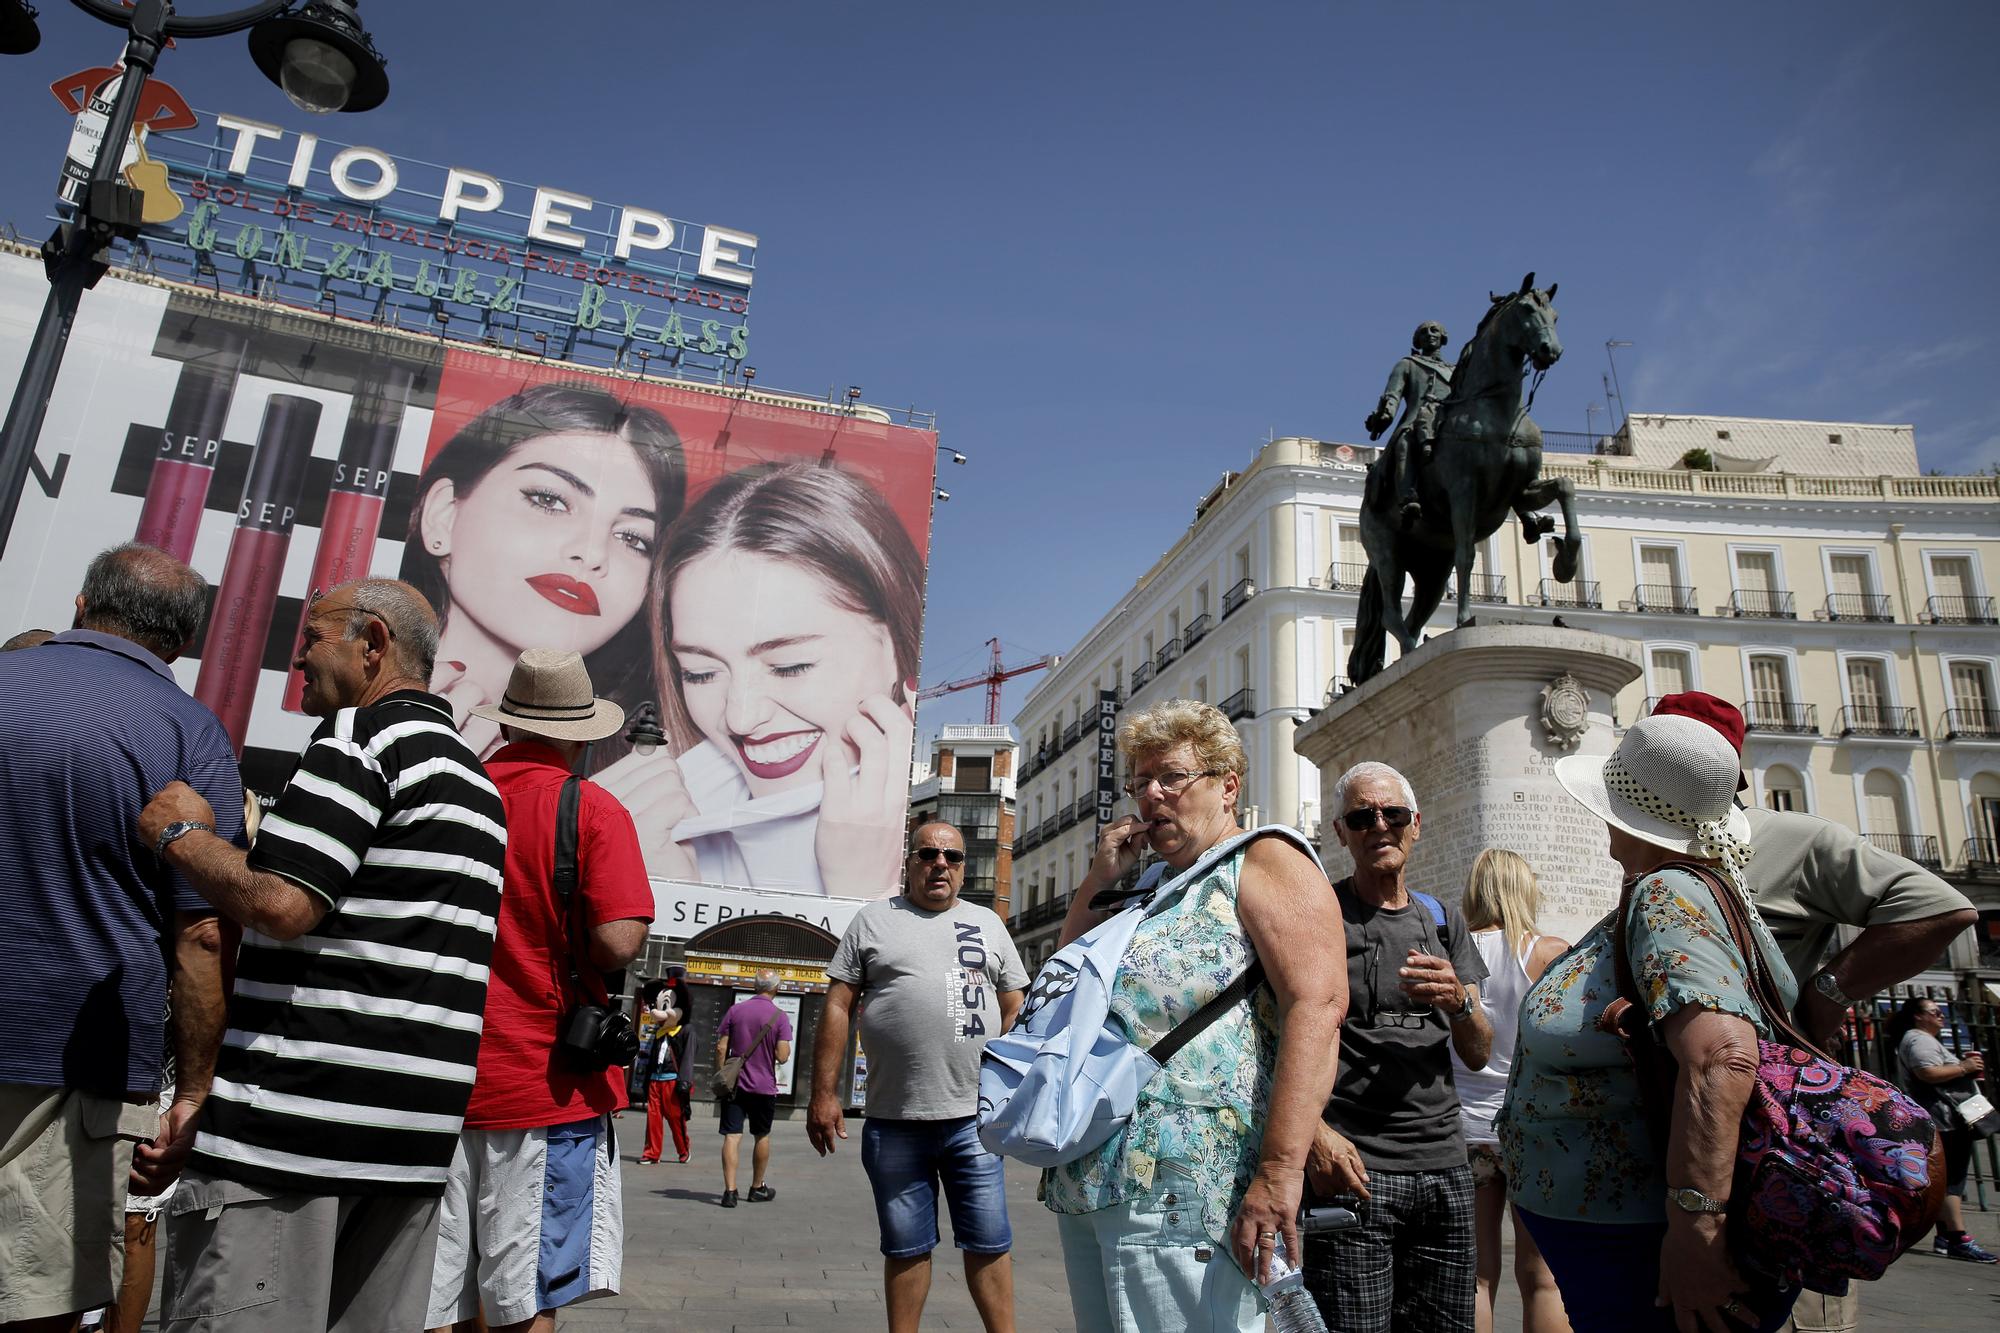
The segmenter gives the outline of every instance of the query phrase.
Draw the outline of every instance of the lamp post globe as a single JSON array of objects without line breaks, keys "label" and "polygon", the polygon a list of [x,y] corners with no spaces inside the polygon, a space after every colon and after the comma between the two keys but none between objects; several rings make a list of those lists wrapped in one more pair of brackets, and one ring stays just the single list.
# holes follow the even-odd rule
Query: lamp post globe
[{"label": "lamp post globe", "polygon": [[249,51],[258,68],[299,108],[313,114],[368,111],[380,105],[389,93],[386,65],[360,21],[351,0],[310,0],[301,7],[264,20],[250,30]]},{"label": "lamp post globe", "polygon": [[36,18],[38,11],[24,0],[0,0],[0,55],[26,55],[37,49],[41,40]]}]

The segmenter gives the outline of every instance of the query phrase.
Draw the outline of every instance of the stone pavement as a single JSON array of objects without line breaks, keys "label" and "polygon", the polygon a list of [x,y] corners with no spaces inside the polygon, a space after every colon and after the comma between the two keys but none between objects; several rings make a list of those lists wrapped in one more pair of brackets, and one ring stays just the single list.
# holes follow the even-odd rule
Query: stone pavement
[{"label": "stone pavement", "polygon": [[[828,1333],[874,1333],[885,1328],[877,1229],[868,1184],[859,1162],[859,1120],[848,1121],[851,1136],[831,1158],[819,1159],[806,1141],[803,1120],[782,1121],[774,1128],[770,1183],[779,1191],[775,1201],[721,1210],[717,1123],[699,1109],[690,1127],[692,1161],[640,1168],[635,1162],[643,1141],[644,1115],[629,1111],[618,1123],[623,1150],[627,1236],[622,1294],[563,1311],[558,1325],[584,1333],[597,1329],[691,1333],[745,1333],[805,1329]],[[1926,1242],[1863,1293],[1864,1327],[1872,1333],[2000,1328],[2000,1266],[1979,1266],[1933,1258]],[[1026,1333],[1074,1333],[1054,1218],[1034,1198],[1035,1172],[1010,1166],[1006,1177],[1014,1233],[1017,1326]],[[946,1245],[939,1251],[924,1329],[979,1329],[956,1251],[950,1249],[948,1218],[940,1217]],[[1986,1247],[2000,1253],[2000,1198],[1988,1191],[1989,1212],[1967,1207],[1968,1226]],[[1519,1298],[1503,1283],[1496,1332],[1520,1333]],[[739,1189],[749,1186],[747,1144]]]},{"label": "stone pavement", "polygon": [[[726,1333],[805,1328],[830,1333],[861,1333],[885,1328],[878,1235],[869,1188],[859,1160],[860,1120],[849,1120],[850,1137],[831,1158],[819,1159],[806,1142],[803,1121],[781,1121],[774,1129],[770,1182],[779,1192],[773,1202],[720,1209],[719,1145],[713,1118],[697,1118],[690,1126],[692,1161],[642,1168],[634,1164],[643,1135],[643,1116],[629,1112],[619,1121],[625,1156],[627,1242],[624,1291],[619,1297],[576,1307],[561,1317],[563,1327]],[[2000,1328],[2000,1266],[1978,1266],[1931,1257],[1927,1241],[1863,1294],[1864,1328],[1872,1331]],[[1014,1237],[1018,1327],[1023,1331],[1073,1331],[1055,1219],[1034,1199],[1035,1172],[1010,1164],[1006,1175]],[[938,1252],[924,1329],[979,1329],[945,1216],[940,1217],[946,1245]],[[1988,1194],[1995,1211],[1966,1210],[1973,1233],[1989,1248],[2000,1252],[2000,1200]],[[1519,1333],[1518,1298],[1503,1286],[1497,1333]],[[739,1189],[748,1187],[748,1144]]]}]

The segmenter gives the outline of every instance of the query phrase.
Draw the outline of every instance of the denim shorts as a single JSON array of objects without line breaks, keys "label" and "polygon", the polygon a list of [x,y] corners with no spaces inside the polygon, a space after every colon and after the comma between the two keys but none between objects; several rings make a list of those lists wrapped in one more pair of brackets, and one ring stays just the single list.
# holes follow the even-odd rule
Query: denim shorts
[{"label": "denim shorts", "polygon": [[977,1137],[975,1116],[933,1121],[866,1119],[862,1137],[862,1162],[872,1185],[881,1236],[881,1252],[889,1258],[911,1258],[930,1253],[940,1242],[936,1202],[942,1185],[957,1248],[974,1254],[1003,1254],[1011,1250],[1012,1238],[1007,1214],[1001,1158],[987,1151]]}]

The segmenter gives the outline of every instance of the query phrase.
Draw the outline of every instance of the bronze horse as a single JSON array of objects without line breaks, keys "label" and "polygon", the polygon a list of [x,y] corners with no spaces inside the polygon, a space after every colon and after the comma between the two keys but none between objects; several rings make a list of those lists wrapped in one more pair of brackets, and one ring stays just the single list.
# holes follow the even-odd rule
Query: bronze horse
[{"label": "bronze horse", "polygon": [[[1581,544],[1570,479],[1541,477],[1542,433],[1526,413],[1521,387],[1529,366],[1543,373],[1563,354],[1556,332],[1555,286],[1539,291],[1530,272],[1518,292],[1490,297],[1490,308],[1454,369],[1450,394],[1437,410],[1435,455],[1419,481],[1423,516],[1411,531],[1401,531],[1389,477],[1379,461],[1369,469],[1359,530],[1370,564],[1360,595],[1355,642],[1348,661],[1347,676],[1358,685],[1383,669],[1387,635],[1393,634],[1404,654],[1417,647],[1417,635],[1435,611],[1454,572],[1457,578],[1457,626],[1468,623],[1472,572],[1477,544],[1499,528],[1511,510],[1521,518],[1523,538],[1532,545],[1554,529],[1553,519],[1535,512],[1553,503],[1560,505],[1565,529],[1551,569],[1556,580],[1568,583],[1577,573]],[[1414,583],[1407,614],[1402,607],[1405,576]]]}]

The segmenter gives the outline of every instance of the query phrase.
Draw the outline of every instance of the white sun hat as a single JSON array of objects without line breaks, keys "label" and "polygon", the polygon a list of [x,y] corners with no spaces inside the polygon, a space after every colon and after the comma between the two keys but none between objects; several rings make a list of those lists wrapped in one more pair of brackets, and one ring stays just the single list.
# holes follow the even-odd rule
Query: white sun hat
[{"label": "white sun hat", "polygon": [[1661,715],[1644,718],[1632,724],[1610,757],[1569,756],[1556,760],[1556,776],[1570,796],[1609,824],[1647,842],[1694,857],[1721,861],[1734,873],[1750,856],[1748,815],[1735,805],[1740,760],[1726,739],[1707,724],[1685,716]]}]

